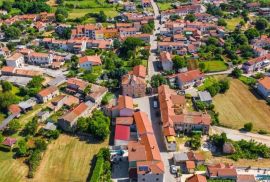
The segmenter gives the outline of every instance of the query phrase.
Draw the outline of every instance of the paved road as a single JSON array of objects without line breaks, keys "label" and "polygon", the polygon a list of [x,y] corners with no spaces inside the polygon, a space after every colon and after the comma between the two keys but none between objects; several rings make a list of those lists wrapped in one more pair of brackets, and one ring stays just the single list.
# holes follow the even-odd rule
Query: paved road
[{"label": "paved road", "polygon": [[237,130],[230,129],[222,127],[212,126],[213,130],[218,133],[222,133],[222,132],[226,133],[228,138],[233,140],[238,141],[243,139],[248,141],[252,139],[258,142],[265,144],[270,147],[270,137],[268,136],[258,134],[247,132],[241,132]]},{"label": "paved road", "polygon": [[11,120],[12,121],[15,117],[15,115],[11,114],[13,115],[10,115],[5,119],[2,121],[0,121],[1,125],[0,123],[0,131],[5,129]]},{"label": "paved road", "polygon": [[160,151],[161,155],[165,168],[165,177],[164,181],[168,182],[172,182],[176,181],[176,180],[172,174],[170,172],[170,163],[169,159],[173,158],[172,157],[172,154],[167,152],[166,150],[162,132],[161,127],[159,124],[160,118],[156,117],[155,112],[159,110],[157,110],[153,109],[152,105],[153,101],[153,97],[149,96],[151,97],[145,97],[133,99],[136,104],[138,104],[138,108],[142,111],[147,113],[152,123],[152,125],[154,132]]},{"label": "paved road", "polygon": [[155,32],[154,30],[153,34],[150,39],[150,55],[148,61],[148,78],[150,81],[150,79],[154,74],[158,74],[159,72],[157,70],[157,65],[158,63],[156,53],[155,54],[157,47],[157,38],[156,34],[158,34],[160,33],[160,29],[161,25],[158,19],[158,18],[160,15],[160,13],[157,4],[152,0],[151,0],[152,6],[153,7],[155,20],[154,19],[155,27]]}]

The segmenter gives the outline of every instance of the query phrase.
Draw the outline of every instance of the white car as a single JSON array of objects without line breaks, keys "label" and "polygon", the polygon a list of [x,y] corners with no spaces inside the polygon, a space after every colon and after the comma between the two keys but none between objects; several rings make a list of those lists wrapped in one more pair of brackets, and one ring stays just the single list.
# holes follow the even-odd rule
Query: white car
[{"label": "white car", "polygon": [[172,174],[176,174],[177,173],[177,169],[175,165],[171,165],[170,167],[170,171]]},{"label": "white car", "polygon": [[153,101],[153,107],[156,108],[158,107],[158,105],[157,101]]}]

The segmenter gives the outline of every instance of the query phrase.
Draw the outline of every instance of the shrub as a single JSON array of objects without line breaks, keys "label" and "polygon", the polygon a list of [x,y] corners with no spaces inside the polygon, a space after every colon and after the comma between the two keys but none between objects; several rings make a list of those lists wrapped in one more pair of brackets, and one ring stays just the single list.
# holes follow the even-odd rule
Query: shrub
[{"label": "shrub", "polygon": [[39,150],[34,150],[30,157],[29,158],[27,162],[28,162],[29,168],[28,176],[29,178],[33,178],[34,177],[34,173],[39,165],[41,160],[41,151]]},{"label": "shrub", "polygon": [[244,124],[244,129],[247,131],[251,131],[253,129],[253,125],[250,121],[249,123]]}]

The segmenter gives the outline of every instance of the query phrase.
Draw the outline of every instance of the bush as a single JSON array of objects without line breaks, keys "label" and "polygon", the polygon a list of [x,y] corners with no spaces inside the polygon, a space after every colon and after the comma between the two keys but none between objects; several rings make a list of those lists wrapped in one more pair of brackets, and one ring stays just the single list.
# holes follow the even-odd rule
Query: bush
[{"label": "bush", "polygon": [[258,133],[262,135],[265,135],[269,133],[268,131],[264,130],[259,130]]},{"label": "bush", "polygon": [[28,176],[29,178],[33,178],[34,177],[34,173],[39,165],[41,160],[41,151],[39,150],[34,150],[30,157],[29,158],[27,162],[28,162],[29,168]]},{"label": "bush", "polygon": [[245,130],[250,132],[253,128],[253,124],[250,122],[245,124],[244,123],[244,128]]}]

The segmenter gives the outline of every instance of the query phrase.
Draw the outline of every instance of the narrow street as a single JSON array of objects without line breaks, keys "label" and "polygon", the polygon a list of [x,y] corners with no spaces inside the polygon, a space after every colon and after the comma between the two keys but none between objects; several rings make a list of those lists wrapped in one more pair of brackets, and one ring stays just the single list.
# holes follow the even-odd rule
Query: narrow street
[{"label": "narrow street", "polygon": [[150,55],[148,61],[148,79],[149,81],[154,74],[158,74],[157,67],[157,63],[158,63],[156,54],[157,46],[157,38],[156,34],[158,34],[160,33],[160,29],[161,25],[159,19],[160,13],[157,4],[153,1],[155,0],[151,0],[152,5],[154,12],[155,19],[154,22],[155,26],[155,30],[154,30],[153,34],[150,39]]},{"label": "narrow street", "polygon": [[215,126],[213,126],[212,129],[213,129],[215,133],[222,133],[222,132],[226,133],[228,138],[232,140],[238,141],[240,140],[244,140],[248,141],[253,140],[257,142],[262,143],[270,147],[270,137],[268,136],[258,134],[254,133],[246,132],[242,132],[238,130],[235,130],[227,128]]},{"label": "narrow street", "polygon": [[134,103],[138,104],[138,108],[142,111],[147,113],[149,118],[152,123],[152,125],[154,132],[159,148],[162,159],[164,164],[165,170],[164,181],[168,182],[172,182],[176,181],[175,177],[170,173],[170,166],[169,159],[173,158],[172,157],[172,154],[166,151],[165,144],[163,140],[163,136],[161,128],[161,125],[159,125],[160,118],[156,116],[156,112],[159,112],[159,109],[154,109],[153,106],[153,100],[154,100],[153,96],[147,96],[145,97],[139,98],[135,98],[134,101]]}]

